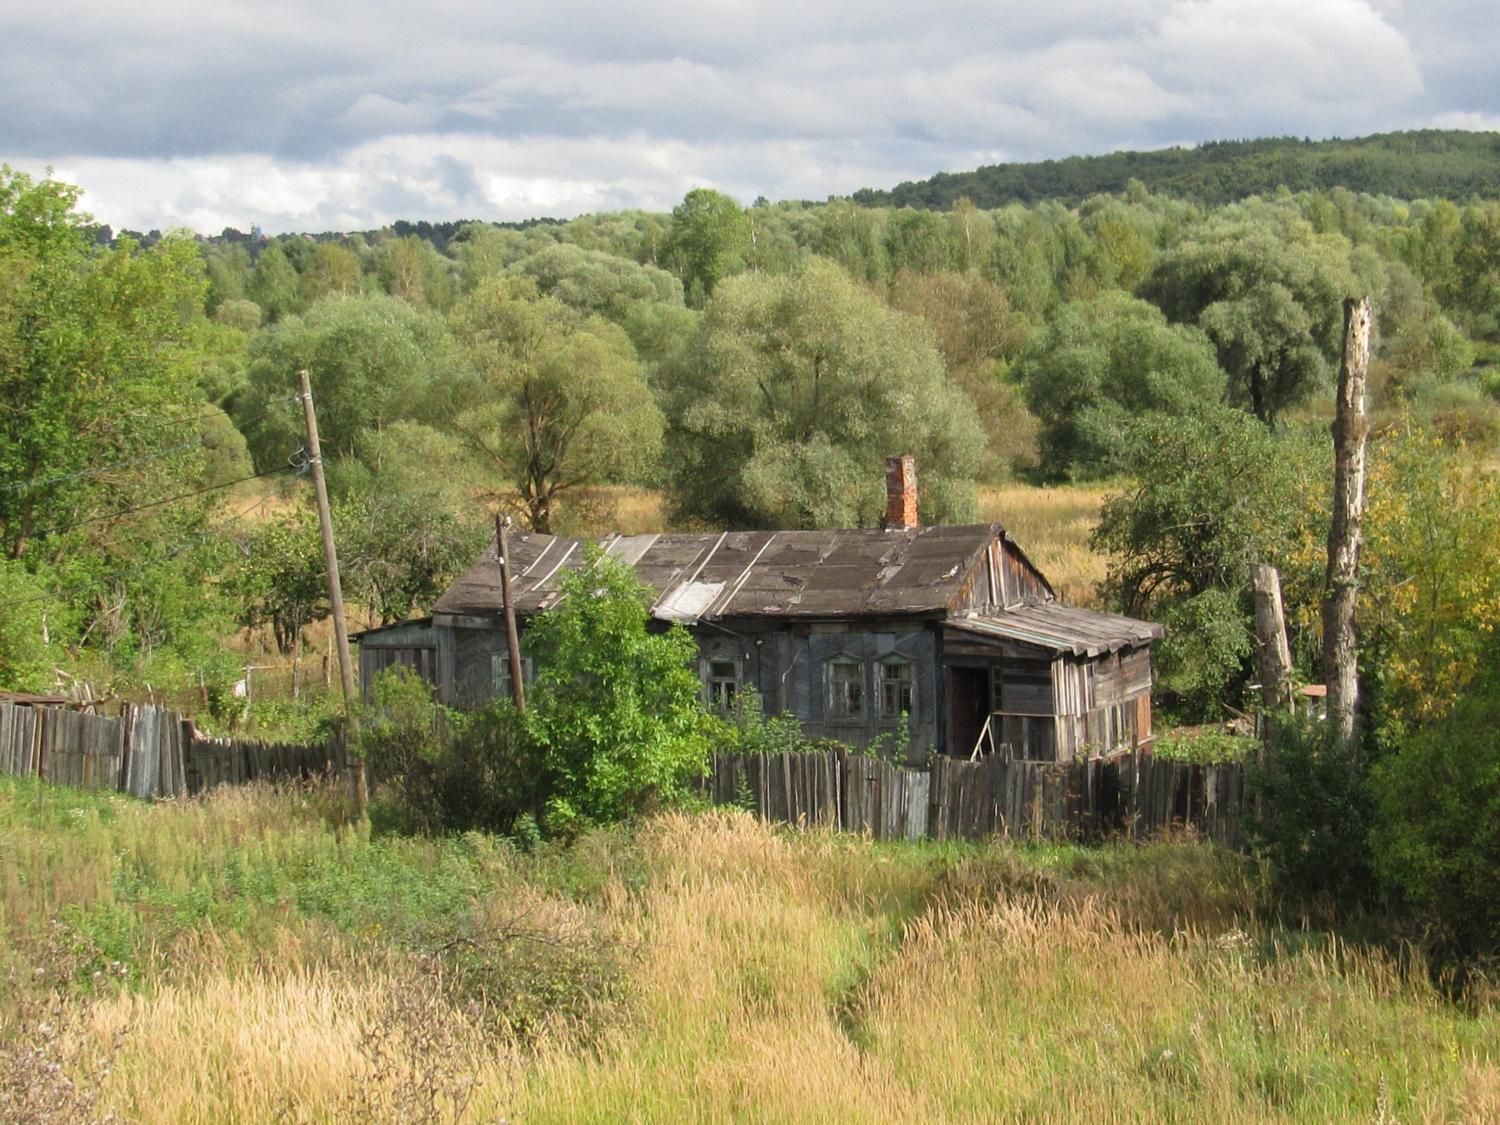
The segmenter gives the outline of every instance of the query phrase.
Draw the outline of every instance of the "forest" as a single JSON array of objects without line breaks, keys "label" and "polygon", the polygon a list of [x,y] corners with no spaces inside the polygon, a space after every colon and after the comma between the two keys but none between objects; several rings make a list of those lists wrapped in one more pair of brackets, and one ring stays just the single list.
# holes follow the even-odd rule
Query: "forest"
[{"label": "forest", "polygon": [[[487,540],[496,509],[535,531],[597,532],[629,523],[646,496],[662,528],[873,527],[883,510],[883,457],[916,455],[924,523],[975,521],[982,489],[1089,488],[1104,497],[1089,538],[1103,578],[1069,592],[1075,600],[1163,622],[1169,635],[1156,649],[1158,705],[1169,723],[1212,724],[1251,708],[1256,670],[1249,566],[1269,562],[1282,571],[1298,680],[1321,683],[1319,631],[1332,461],[1329,425],[1344,296],[1368,293],[1377,309],[1371,480],[1361,587],[1361,657],[1366,689],[1362,776],[1404,752],[1424,756],[1429,770],[1493,703],[1494,624],[1500,619],[1500,506],[1494,467],[1500,426],[1500,203],[1281,187],[1231,203],[1194,202],[1130,178],[1119,191],[987,208],[961,197],[947,209],[737,200],[697,188],[669,213],[629,212],[524,224],[425,224],[343,235],[112,235],[80,211],[78,188],[5,170],[0,192],[0,687],[123,695],[185,691],[205,727],[325,721],[314,709],[249,714],[235,692],[251,650],[297,660],[330,613],[308,490],[297,371],[311,371],[348,594],[369,625],[419,615]],[[1309,878],[1363,864],[1364,820],[1308,852]],[[1393,803],[1413,775],[1395,773],[1384,791]],[[1376,790],[1363,789],[1357,816],[1372,817]]]},{"label": "forest", "polygon": [[1133,177],[1150,190],[1211,206],[1273,192],[1283,185],[1294,191],[1330,191],[1339,187],[1364,194],[1389,195],[1405,199],[1495,197],[1500,150],[1494,133],[1431,129],[1316,141],[1293,137],[1229,140],[1143,152],[1127,151],[1038,162],[989,166],[962,173],[941,173],[924,181],[903,183],[889,191],[867,189],[854,193],[854,201],[867,205],[946,209],[963,196],[986,208],[1054,199],[1074,207],[1093,194],[1122,192]]}]

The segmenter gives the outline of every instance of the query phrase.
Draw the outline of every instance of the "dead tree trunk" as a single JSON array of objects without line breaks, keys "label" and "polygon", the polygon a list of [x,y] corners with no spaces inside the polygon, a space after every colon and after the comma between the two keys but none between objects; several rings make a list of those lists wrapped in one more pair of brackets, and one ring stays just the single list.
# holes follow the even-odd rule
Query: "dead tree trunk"
[{"label": "dead tree trunk", "polygon": [[1263,706],[1267,712],[1286,709],[1290,698],[1292,665],[1285,623],[1280,576],[1277,568],[1268,564],[1252,564],[1251,575],[1255,604],[1256,627],[1259,644],[1259,666]]},{"label": "dead tree trunk", "polygon": [[1355,616],[1358,587],[1358,563],[1365,492],[1368,423],[1365,410],[1367,374],[1370,355],[1371,309],[1368,298],[1348,298],[1344,305],[1344,335],[1333,433],[1335,448],[1335,470],[1332,517],[1328,547],[1328,561],[1322,610],[1324,667],[1327,686],[1328,717],[1340,749],[1352,752],[1356,746],[1359,693]]}]

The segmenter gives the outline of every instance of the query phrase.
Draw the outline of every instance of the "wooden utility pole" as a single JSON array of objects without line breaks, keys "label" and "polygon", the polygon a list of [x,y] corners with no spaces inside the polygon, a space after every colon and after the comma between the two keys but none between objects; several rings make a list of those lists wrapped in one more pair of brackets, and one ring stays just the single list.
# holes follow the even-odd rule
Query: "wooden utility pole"
[{"label": "wooden utility pole", "polygon": [[507,647],[510,675],[512,698],[518,712],[525,713],[523,674],[519,645],[517,624],[512,594],[506,532],[510,523],[510,517],[500,513],[496,514],[497,554],[501,577],[502,605],[507,637]]},{"label": "wooden utility pole", "polygon": [[[304,369],[298,372],[307,432],[309,460],[312,471],[325,560],[326,571],[345,706],[347,739],[351,747],[356,743],[359,731],[358,714],[358,695],[350,652],[341,583],[313,400],[308,370]],[[363,818],[367,802],[367,787],[363,759],[356,750],[350,754],[350,783],[356,817]]]},{"label": "wooden utility pole", "polygon": [[1359,689],[1355,619],[1358,584],[1358,564],[1365,493],[1368,423],[1365,407],[1372,316],[1369,298],[1347,298],[1344,303],[1344,336],[1337,392],[1336,416],[1332,429],[1335,447],[1335,470],[1332,517],[1328,545],[1328,560],[1322,611],[1324,665],[1327,688],[1328,717],[1340,748],[1351,753],[1356,748]]},{"label": "wooden utility pole", "polygon": [[1287,708],[1290,696],[1292,664],[1286,630],[1280,576],[1276,567],[1261,562],[1251,566],[1252,589],[1254,593],[1256,628],[1259,645],[1259,666],[1263,707],[1267,713]]}]

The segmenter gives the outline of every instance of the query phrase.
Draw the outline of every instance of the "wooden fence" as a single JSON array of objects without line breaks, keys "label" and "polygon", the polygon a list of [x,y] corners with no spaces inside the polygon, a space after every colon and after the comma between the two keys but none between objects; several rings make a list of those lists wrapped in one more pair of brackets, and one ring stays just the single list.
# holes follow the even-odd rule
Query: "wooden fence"
[{"label": "wooden fence", "polygon": [[166,707],[125,705],[119,718],[54,707],[0,702],[0,775],[38,777],[55,785],[126,792],[144,798],[198,794],[222,783],[238,784],[259,779],[310,778],[343,767],[342,756],[332,745],[296,745],[233,739],[199,738],[190,723]]},{"label": "wooden fence", "polygon": [[930,770],[901,768],[883,760],[833,752],[714,756],[704,786],[712,803],[741,805],[769,821],[828,825],[885,839],[977,838],[992,834],[1055,840],[1121,836],[1144,838],[1163,831],[1188,829],[1234,847],[1241,843],[1240,816],[1251,804],[1241,765],[1206,766],[1136,755],[1059,764],[991,758],[977,762],[937,758]]}]

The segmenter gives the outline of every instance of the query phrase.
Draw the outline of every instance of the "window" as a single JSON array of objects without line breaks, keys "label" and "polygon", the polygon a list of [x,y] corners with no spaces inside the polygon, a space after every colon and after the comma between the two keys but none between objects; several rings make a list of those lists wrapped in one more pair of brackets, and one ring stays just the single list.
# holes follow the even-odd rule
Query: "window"
[{"label": "window", "polygon": [[708,662],[708,700],[711,707],[723,711],[731,709],[740,690],[738,668],[734,661],[712,660]]},{"label": "window", "polygon": [[902,661],[893,661],[881,664],[881,715],[887,718],[899,718],[903,715],[910,715],[913,711],[913,683],[912,664]]},{"label": "window", "polygon": [[835,660],[828,664],[829,701],[829,715],[833,717],[858,717],[864,714],[864,681],[862,664],[851,660]]},{"label": "window", "polygon": [[[510,674],[510,663],[507,653],[492,653],[491,658],[491,689],[495,699],[511,699],[513,692]],[[533,669],[531,659],[523,656],[521,660],[522,668],[523,686],[530,685],[533,679]]]}]

